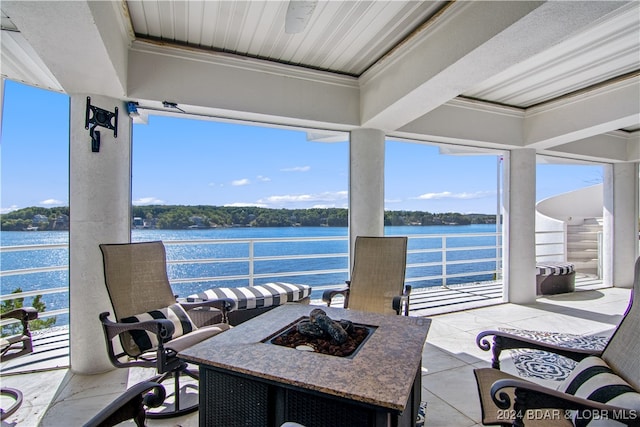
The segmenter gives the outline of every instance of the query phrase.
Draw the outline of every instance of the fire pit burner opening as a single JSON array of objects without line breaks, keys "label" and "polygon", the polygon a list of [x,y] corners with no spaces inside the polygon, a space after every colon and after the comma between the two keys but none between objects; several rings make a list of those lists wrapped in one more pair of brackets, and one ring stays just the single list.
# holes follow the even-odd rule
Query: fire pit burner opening
[{"label": "fire pit burner opening", "polygon": [[378,327],[354,323],[351,331],[349,331],[347,340],[343,343],[339,344],[328,335],[320,337],[314,337],[302,334],[298,330],[298,324],[302,322],[309,322],[309,316],[303,316],[264,340],[262,341],[266,343],[288,347],[302,351],[311,351],[338,357],[354,358],[356,354],[363,346],[366,341],[375,331]]}]

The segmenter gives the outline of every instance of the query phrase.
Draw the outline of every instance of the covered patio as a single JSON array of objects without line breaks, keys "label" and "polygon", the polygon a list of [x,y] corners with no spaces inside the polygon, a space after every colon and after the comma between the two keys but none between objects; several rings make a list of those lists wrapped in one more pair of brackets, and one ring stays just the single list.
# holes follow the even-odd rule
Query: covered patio
[{"label": "covered patio", "polygon": [[[502,205],[503,225],[503,305],[456,314],[435,316],[425,353],[424,396],[436,396],[434,406],[461,413],[460,426],[479,423],[476,410],[457,406],[454,397],[430,389],[429,375],[438,375],[426,360],[442,360],[443,372],[450,372],[452,387],[470,387],[456,382],[471,379],[464,371],[489,359],[473,351],[473,333],[499,317],[508,326],[525,324],[545,330],[561,325],[569,333],[607,333],[626,306],[638,249],[638,163],[640,156],[640,5],[637,1],[531,2],[404,1],[310,2],[314,7],[299,15],[288,12],[290,1],[6,1],[2,2],[2,77],[70,95],[70,265],[70,369],[43,374],[56,386],[33,415],[48,426],[75,413],[85,419],[107,400],[103,381],[114,385],[111,397],[123,390],[126,371],[113,370],[102,345],[94,345],[103,332],[97,314],[110,310],[98,244],[131,241],[131,126],[153,114],[304,129],[312,140],[328,142],[349,135],[349,237],[351,249],[357,235],[383,235],[385,138],[440,145],[443,151],[465,153],[490,151],[504,156]],[[535,184],[536,160],[559,162],[586,162],[604,165],[602,282],[606,290],[577,292],[568,296],[536,299]],[[88,97],[91,104],[114,113],[118,122],[117,139],[112,130],[102,127],[99,151],[94,151],[86,120]],[[575,322],[557,322],[558,317],[575,315]],[[91,401],[88,389],[100,398]],[[5,381],[24,381],[17,377],[7,377]],[[85,383],[76,390],[75,379]]]},{"label": "covered patio", "polygon": [[[422,401],[427,403],[425,426],[444,427],[468,427],[480,425],[480,411],[472,369],[491,366],[491,353],[480,350],[475,344],[475,336],[483,330],[501,328],[525,331],[542,331],[593,337],[600,343],[608,337],[619,321],[629,301],[630,290],[615,288],[594,288],[594,282],[584,279],[578,282],[578,289],[575,293],[544,297],[531,304],[501,304],[440,314],[426,313],[432,321],[422,360]],[[9,421],[22,425],[58,426],[63,425],[81,425],[134,384],[154,375],[154,371],[144,370],[140,368],[120,369],[93,375],[78,374],[63,366],[66,361],[64,356],[48,360],[43,356],[52,354],[51,348],[59,345],[62,335],[59,331],[48,337],[36,337],[42,344],[41,354],[30,360],[22,360],[23,366],[14,369],[19,373],[3,376],[3,386],[20,388],[26,397],[23,406]],[[517,352],[505,352],[503,358],[503,370],[552,387],[561,379],[543,379],[538,376],[545,372],[545,360],[541,359],[539,371],[529,370]],[[164,420],[147,420],[148,426],[198,426],[198,412],[186,416]],[[553,366],[552,360],[546,368]]]}]

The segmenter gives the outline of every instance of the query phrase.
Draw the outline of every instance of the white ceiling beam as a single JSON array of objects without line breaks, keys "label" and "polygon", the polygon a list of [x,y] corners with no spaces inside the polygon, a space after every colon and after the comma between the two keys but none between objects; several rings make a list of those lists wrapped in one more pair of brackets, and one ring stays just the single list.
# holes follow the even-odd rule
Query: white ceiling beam
[{"label": "white ceiling beam", "polygon": [[177,48],[136,41],[132,45],[129,60],[128,94],[134,100],[165,100],[184,105],[198,106],[198,111],[216,116],[267,122],[277,122],[284,125],[317,127],[334,130],[349,130],[359,126],[359,86],[355,78],[264,61],[194,49]]},{"label": "white ceiling beam", "polygon": [[569,97],[556,102],[528,109],[525,117],[524,128],[525,145],[530,148],[545,149],[600,134],[635,125],[640,122],[640,76],[634,76],[582,94]]},{"label": "white ceiling beam", "polygon": [[66,93],[90,93],[116,97],[124,97],[127,77],[127,53],[129,42],[128,23],[123,19],[122,2],[68,1],[10,1],[2,0],[2,9],[9,17],[26,40],[55,77]]},{"label": "white ceiling beam", "polygon": [[631,133],[627,138],[627,154],[628,152],[627,160],[631,162],[640,162],[640,131],[636,131]]},{"label": "white ceiling beam", "polygon": [[519,109],[494,105],[460,98],[456,98],[433,110],[427,114],[397,130],[392,134],[415,135],[436,142],[458,143],[465,145],[469,144],[496,147],[509,148],[523,147],[522,127],[524,112]]},{"label": "white ceiling beam", "polygon": [[361,121],[363,126],[382,129],[389,131],[398,129],[501,71],[551,47],[625,4],[627,2],[601,2],[577,1],[573,2],[456,2],[420,34],[407,43],[406,48],[390,55],[361,77]]},{"label": "white ceiling beam", "polygon": [[[636,124],[640,119],[640,78],[629,78],[610,85],[562,100],[526,110],[504,107],[462,98],[452,100],[390,134],[395,136],[438,142],[506,149],[523,148],[535,148],[541,153],[565,157],[573,156],[584,160],[619,161],[636,161],[640,152],[639,131],[630,135],[617,129]],[[536,144],[527,143],[527,138],[541,138]]]},{"label": "white ceiling beam", "polygon": [[25,39],[21,33],[17,31],[7,31],[3,30],[0,39],[1,45],[0,49],[1,53],[0,68],[3,77],[19,82],[58,92],[63,92],[63,88],[37,54]]},{"label": "white ceiling beam", "polygon": [[625,162],[629,161],[628,145],[628,137],[624,132],[618,131],[592,136],[582,139],[573,141],[565,144],[552,147],[548,149],[537,150],[538,154],[600,162]]}]

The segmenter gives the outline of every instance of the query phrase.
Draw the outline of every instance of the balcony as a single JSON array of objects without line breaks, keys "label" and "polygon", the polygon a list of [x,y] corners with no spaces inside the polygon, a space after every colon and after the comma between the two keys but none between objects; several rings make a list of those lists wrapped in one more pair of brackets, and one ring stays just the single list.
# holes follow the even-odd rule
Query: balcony
[{"label": "balcony", "polygon": [[[326,236],[320,237],[264,238],[245,238],[176,240],[166,239],[168,274],[175,294],[182,297],[216,286],[249,286],[275,281],[310,284],[313,289],[312,298],[319,300],[324,290],[342,286],[348,278],[348,238],[344,236]],[[477,287],[474,291],[477,301],[501,297],[501,286],[492,281],[500,275],[501,234],[493,232],[442,234],[409,234],[406,283],[414,288],[416,315],[422,315],[422,310],[434,307],[436,299],[423,303],[419,295],[420,289],[443,286],[447,288],[442,297],[443,306],[451,306],[448,294],[460,294],[460,285],[490,282],[488,294]],[[1,247],[3,291],[2,301],[24,298],[27,304],[37,295],[42,295],[48,310],[40,314],[40,318],[59,317],[58,325],[68,324],[69,303],[68,298],[68,245],[64,243],[9,246]],[[134,230],[132,241],[148,240],[150,235],[137,235]],[[7,294],[19,287],[23,292]],[[469,297],[468,293],[462,292],[462,296]]]},{"label": "balcony", "polygon": [[[482,330],[497,328],[509,328],[533,331],[554,331],[569,334],[608,336],[619,320],[629,301],[630,290],[615,288],[597,289],[599,282],[588,276],[580,276],[577,280],[577,292],[538,298],[534,305],[500,304],[434,315],[438,309],[423,309],[422,315],[431,317],[432,323],[423,355],[423,377],[422,400],[427,402],[427,426],[478,426],[480,415],[472,372],[474,367],[489,366],[490,355],[476,348],[475,335]],[[44,333],[37,333],[35,339],[36,349],[34,353],[3,364],[3,386],[19,388],[24,394],[25,400],[21,408],[5,422],[21,425],[57,426],[62,425],[81,425],[131,385],[153,375],[153,371],[138,369],[118,369],[98,375],[78,375],[68,370],[68,333],[64,327]],[[168,420],[148,420],[148,426],[172,425],[198,426],[197,413],[184,417]],[[439,289],[418,292],[416,298],[424,302],[442,300],[447,293]],[[503,358],[503,368],[511,372],[519,372],[513,358],[507,351]],[[102,346],[102,336],[95,343]],[[549,381],[528,378],[540,382]]]}]

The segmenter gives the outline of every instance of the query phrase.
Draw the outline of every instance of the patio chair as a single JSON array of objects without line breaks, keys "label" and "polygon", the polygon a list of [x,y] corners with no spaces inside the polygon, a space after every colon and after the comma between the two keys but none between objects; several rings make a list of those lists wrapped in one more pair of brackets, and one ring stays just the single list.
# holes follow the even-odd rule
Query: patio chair
[{"label": "patio chair", "polygon": [[119,424],[125,421],[133,420],[138,427],[144,427],[146,418],[145,407],[157,407],[161,405],[166,397],[164,388],[161,384],[151,381],[144,381],[129,388],[121,395],[83,425],[83,427],[111,427]]},{"label": "patio chair", "polygon": [[[0,314],[0,320],[16,319],[21,321],[22,331],[18,334],[13,336],[0,338],[0,362],[4,362],[29,353],[33,353],[33,347],[31,333],[29,327],[29,321],[37,319],[38,313],[36,309],[32,307],[23,307]],[[17,411],[21,405],[23,400],[23,396],[21,391],[14,388],[2,387],[0,390],[0,395],[14,401],[6,410],[0,407],[0,420],[4,420]]]},{"label": "patio chair", "polygon": [[29,321],[34,320],[38,318],[38,313],[36,309],[32,307],[22,307],[0,314],[0,320],[15,319],[20,320],[22,327],[22,332],[17,335],[9,337],[4,337],[0,339],[0,360],[6,361],[25,354],[31,353],[33,349],[31,333],[29,327]]},{"label": "patio chair", "polygon": [[180,376],[185,375],[198,380],[198,372],[188,369],[188,364],[177,356],[178,352],[228,329],[227,322],[198,328],[188,316],[188,310],[205,306],[214,307],[222,312],[222,318],[226,320],[226,313],[231,307],[231,301],[225,300],[185,303],[177,303],[167,276],[165,247],[161,241],[151,242],[120,244],[101,244],[100,248],[103,254],[105,281],[116,321],[109,320],[110,312],[104,312],[99,315],[105,336],[109,358],[115,367],[154,367],[159,375],[150,380],[161,383],[173,376],[174,382],[173,407],[147,413],[147,418],[164,418],[186,414],[196,410],[197,403],[182,408],[180,401]]},{"label": "patio chair", "polygon": [[[605,424],[640,426],[640,258],[636,261],[634,282],[630,304],[621,321],[603,350],[575,350],[546,344],[500,331],[488,331],[480,333],[477,338],[477,344],[484,350],[493,349],[492,368],[475,369],[475,374],[480,397],[483,424],[527,426],[533,425],[554,426],[586,425],[592,421],[619,421],[623,424]],[[578,364],[566,379],[555,390],[500,371],[500,354],[503,349],[524,348],[543,350],[574,359]],[[493,343],[487,341],[487,336],[494,336]]]},{"label": "patio chair", "polygon": [[404,284],[406,267],[407,245],[407,237],[369,237],[357,236],[355,244],[354,261],[351,277],[346,283],[346,287],[335,290],[328,290],[323,293],[322,300],[330,306],[333,298],[337,295],[344,295],[344,308],[387,314],[401,314],[408,315],[411,287]]}]

